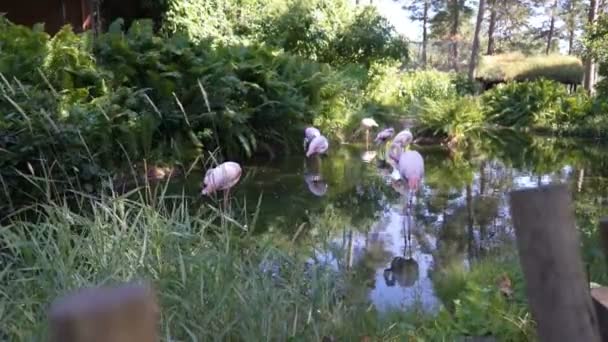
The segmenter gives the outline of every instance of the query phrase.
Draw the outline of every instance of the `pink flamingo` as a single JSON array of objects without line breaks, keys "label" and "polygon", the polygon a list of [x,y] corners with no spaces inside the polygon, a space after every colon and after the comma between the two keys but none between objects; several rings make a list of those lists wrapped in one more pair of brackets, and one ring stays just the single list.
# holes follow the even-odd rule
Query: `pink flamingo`
[{"label": "pink flamingo", "polygon": [[317,128],[313,127],[307,127],[305,130],[304,146],[304,150],[306,150],[308,144],[316,137],[320,136],[321,134],[319,130]]},{"label": "pink flamingo", "polygon": [[235,162],[229,161],[221,164],[214,168],[208,170],[205,175],[204,180],[204,187],[201,191],[202,195],[209,195],[219,190],[224,190],[224,206],[227,207],[228,195],[231,188],[237,184],[240,179],[242,172],[240,165]]},{"label": "pink flamingo", "polygon": [[390,127],[392,128],[388,128],[381,131],[377,134],[374,140],[376,144],[384,143],[390,139],[394,134],[395,132],[394,128]]},{"label": "pink flamingo", "polygon": [[412,143],[413,139],[413,135],[409,129],[405,129],[401,131],[394,137],[393,142],[393,144],[397,144],[403,148]]},{"label": "pink flamingo", "polygon": [[401,178],[406,180],[410,194],[409,205],[411,208],[411,193],[414,192],[415,193],[419,189],[421,181],[424,175],[424,161],[422,156],[416,151],[406,151],[400,154],[399,160],[398,169]]},{"label": "pink flamingo", "polygon": [[377,127],[379,126],[376,121],[372,118],[363,118],[361,121],[361,126],[366,132],[366,150],[369,143],[369,130],[375,127]]},{"label": "pink flamingo", "polygon": [[322,154],[326,153],[329,147],[328,139],[321,135],[314,138],[313,138],[308,147],[308,149],[306,153],[306,157],[309,157],[315,154]]}]

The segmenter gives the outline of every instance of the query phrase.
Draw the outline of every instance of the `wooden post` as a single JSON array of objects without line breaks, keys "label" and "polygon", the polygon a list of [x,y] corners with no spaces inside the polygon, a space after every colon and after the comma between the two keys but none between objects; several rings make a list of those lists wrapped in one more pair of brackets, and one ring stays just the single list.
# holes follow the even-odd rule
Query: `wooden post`
[{"label": "wooden post", "polygon": [[158,334],[157,329],[159,312],[154,293],[150,286],[129,284],[124,286],[85,289],[55,301],[52,305],[49,313],[50,327],[50,342],[126,342],[130,341],[145,342],[158,342]]},{"label": "wooden post", "polygon": [[602,218],[599,223],[599,232],[601,243],[605,258],[606,258],[607,265],[608,267],[608,218]]},{"label": "wooden post", "polygon": [[591,294],[596,312],[600,329],[601,340],[604,342],[608,342],[608,287],[600,287],[591,289]]},{"label": "wooden post", "polygon": [[511,192],[510,204],[513,222],[516,232],[520,260],[526,282],[526,291],[532,313],[537,323],[539,341],[583,341],[596,342],[600,341],[598,323],[589,292],[582,260],[580,254],[579,236],[575,224],[574,212],[569,191],[566,185],[553,185],[530,189],[520,190]]}]

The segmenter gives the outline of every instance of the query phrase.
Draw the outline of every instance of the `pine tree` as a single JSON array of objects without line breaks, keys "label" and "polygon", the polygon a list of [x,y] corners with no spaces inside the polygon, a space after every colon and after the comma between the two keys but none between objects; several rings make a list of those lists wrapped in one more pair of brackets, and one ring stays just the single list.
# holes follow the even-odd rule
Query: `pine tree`
[{"label": "pine tree", "polygon": [[410,19],[414,21],[420,21],[422,25],[422,54],[421,58],[423,67],[426,67],[427,63],[428,41],[429,34],[428,29],[430,19],[431,9],[431,0],[410,0],[405,2],[403,8],[410,12]]}]

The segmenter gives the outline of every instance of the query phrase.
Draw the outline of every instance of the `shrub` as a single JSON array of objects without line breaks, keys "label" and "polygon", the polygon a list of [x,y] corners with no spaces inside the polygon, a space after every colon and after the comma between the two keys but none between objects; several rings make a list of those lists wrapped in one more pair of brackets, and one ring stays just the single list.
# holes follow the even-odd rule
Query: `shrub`
[{"label": "shrub", "polygon": [[400,86],[401,103],[406,108],[410,107],[418,102],[422,102],[427,99],[440,100],[452,98],[457,95],[456,88],[452,81],[451,74],[438,71],[423,71],[408,72],[403,74]]},{"label": "shrub", "polygon": [[562,107],[562,100],[569,96],[564,86],[556,82],[545,80],[516,83],[510,83],[499,86],[485,93],[482,98],[489,120],[497,124],[505,126],[512,126],[520,128],[531,127],[535,125],[543,126],[550,125],[563,121],[568,114],[564,113]]},{"label": "shrub", "polygon": [[485,124],[485,116],[480,105],[479,99],[471,96],[434,100],[429,98],[417,106],[418,128],[421,134],[426,135],[434,135],[445,136],[458,141],[466,135],[468,135],[483,128]]}]

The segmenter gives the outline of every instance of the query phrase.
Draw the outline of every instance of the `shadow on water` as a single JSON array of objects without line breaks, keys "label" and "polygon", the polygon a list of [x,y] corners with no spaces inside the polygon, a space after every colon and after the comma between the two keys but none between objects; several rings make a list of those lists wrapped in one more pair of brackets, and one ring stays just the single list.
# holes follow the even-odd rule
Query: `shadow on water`
[{"label": "shadow on water", "polygon": [[[406,216],[404,209],[406,192],[390,183],[390,169],[377,167],[381,154],[355,146],[333,147],[328,156],[307,160],[299,155],[273,161],[257,160],[244,166],[246,176],[235,190],[234,198],[241,203],[257,203],[259,195],[263,195],[255,229],[257,234],[268,234],[278,242],[294,240],[311,262],[324,262],[353,275],[353,296],[372,302],[379,311],[415,306],[433,311],[439,304],[432,282],[433,273],[455,262],[468,266],[477,259],[500,252],[515,254],[514,237],[508,210],[508,192],[514,189],[556,182],[569,182],[579,199],[606,197],[608,183],[601,181],[606,177],[608,149],[595,143],[555,138],[543,138],[516,134],[506,131],[469,142],[466,148],[451,153],[437,146],[416,148],[425,158],[425,176],[421,190],[415,198],[413,211]],[[173,191],[185,191],[196,197],[203,176],[195,173],[185,181],[172,184]]]}]

